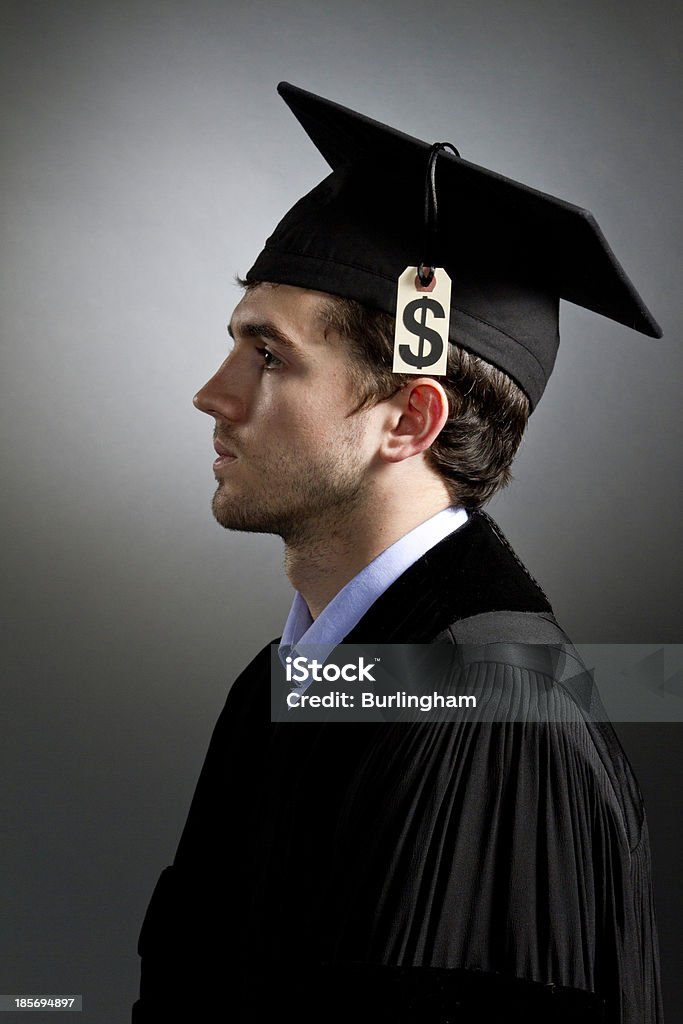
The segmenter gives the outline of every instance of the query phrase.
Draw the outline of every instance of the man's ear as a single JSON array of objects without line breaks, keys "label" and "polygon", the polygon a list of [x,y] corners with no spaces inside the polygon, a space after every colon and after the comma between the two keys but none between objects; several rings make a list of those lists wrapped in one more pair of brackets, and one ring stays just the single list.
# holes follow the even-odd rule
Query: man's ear
[{"label": "man's ear", "polygon": [[380,454],[386,462],[398,462],[427,450],[440,433],[449,415],[448,400],[443,386],[433,378],[417,378],[408,383],[397,393],[392,402],[395,413],[383,439]]}]

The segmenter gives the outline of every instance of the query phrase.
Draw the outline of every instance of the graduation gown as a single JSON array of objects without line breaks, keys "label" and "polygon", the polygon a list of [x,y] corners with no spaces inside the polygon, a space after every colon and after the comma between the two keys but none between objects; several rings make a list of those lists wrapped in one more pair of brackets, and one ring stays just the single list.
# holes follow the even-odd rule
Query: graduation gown
[{"label": "graduation gown", "polygon": [[[145,919],[138,948],[142,957],[141,996],[132,1013],[135,1024],[167,1020],[172,1012],[192,1021],[404,1021],[410,1024],[480,1021],[603,1021],[607,1024],[658,1024],[662,1022],[647,827],[637,783],[611,725],[572,714],[571,697],[560,693],[554,722],[269,722],[270,646],[264,648],[233,685],[214,732],[174,863],[161,874]],[[379,598],[346,640],[355,643],[557,642],[560,632],[547,599],[487,514],[475,512],[462,528],[429,551]],[[543,666],[497,665],[496,685],[513,703],[531,687],[547,686]],[[488,685],[487,667],[472,665],[472,686]]]}]

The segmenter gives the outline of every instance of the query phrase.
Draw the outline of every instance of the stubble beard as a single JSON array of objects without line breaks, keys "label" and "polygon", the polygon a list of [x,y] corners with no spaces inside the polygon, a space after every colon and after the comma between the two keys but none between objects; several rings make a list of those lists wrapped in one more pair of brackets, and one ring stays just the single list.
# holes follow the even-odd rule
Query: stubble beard
[{"label": "stubble beard", "polygon": [[323,534],[333,535],[363,502],[367,487],[364,470],[357,452],[356,439],[351,437],[341,453],[336,450],[313,464],[304,466],[298,461],[290,460],[289,465],[282,459],[276,467],[262,470],[261,494],[229,494],[227,482],[220,481],[212,499],[212,512],[217,522],[226,529],[238,531],[279,535],[291,548],[313,541]]}]

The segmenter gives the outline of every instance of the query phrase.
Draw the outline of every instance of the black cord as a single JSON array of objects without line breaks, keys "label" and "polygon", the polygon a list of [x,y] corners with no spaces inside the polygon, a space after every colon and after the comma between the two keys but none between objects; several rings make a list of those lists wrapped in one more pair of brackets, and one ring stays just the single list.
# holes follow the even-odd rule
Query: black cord
[{"label": "black cord", "polygon": [[436,166],[438,153],[449,150],[457,157],[461,157],[458,151],[451,143],[440,142],[433,144],[430,148],[425,179],[424,208],[424,253],[431,258],[423,261],[417,266],[417,274],[422,286],[427,287],[433,279],[435,268],[434,262],[438,217],[438,208],[436,184]]}]

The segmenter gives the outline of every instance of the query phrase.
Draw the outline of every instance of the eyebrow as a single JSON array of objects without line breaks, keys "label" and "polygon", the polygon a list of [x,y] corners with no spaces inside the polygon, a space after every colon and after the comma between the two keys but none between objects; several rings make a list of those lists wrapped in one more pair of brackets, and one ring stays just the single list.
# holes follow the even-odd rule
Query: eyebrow
[{"label": "eyebrow", "polygon": [[[247,321],[238,324],[237,330],[242,337],[261,338],[271,341],[283,347],[293,351],[297,351],[297,345],[283,332],[272,323],[268,321]],[[231,321],[226,327],[231,338],[236,338]]]}]

